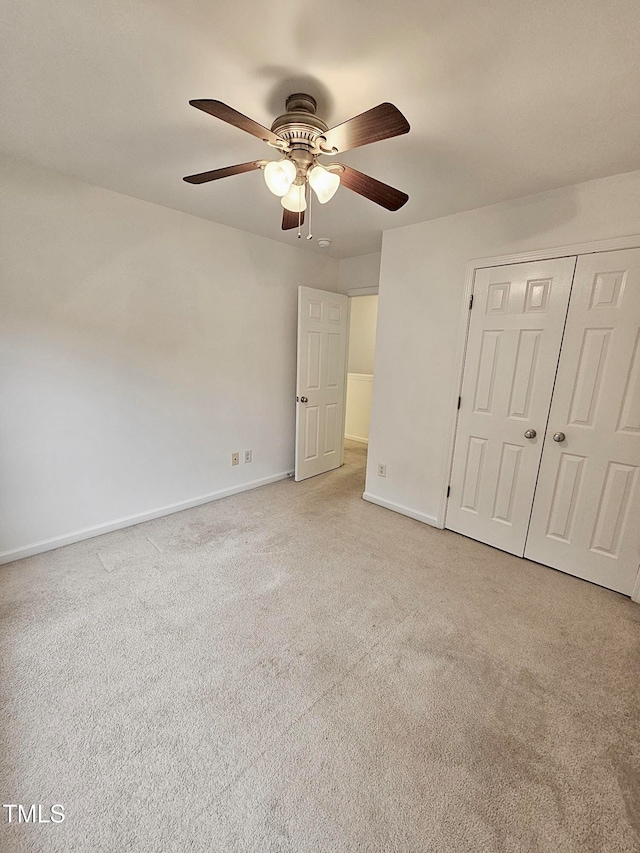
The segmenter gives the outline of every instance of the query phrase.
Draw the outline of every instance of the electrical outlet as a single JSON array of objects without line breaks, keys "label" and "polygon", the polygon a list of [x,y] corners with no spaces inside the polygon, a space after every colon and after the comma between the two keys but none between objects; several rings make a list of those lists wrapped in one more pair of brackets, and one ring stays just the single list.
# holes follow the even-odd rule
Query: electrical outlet
[{"label": "electrical outlet", "polygon": [[378,466],[378,476],[381,477],[386,477],[386,464],[379,463]]},{"label": "electrical outlet", "polygon": [[233,452],[231,458],[231,462],[232,466],[235,466],[239,465],[239,452]]},{"label": "electrical outlet", "polygon": [[252,450],[245,450],[244,455],[244,462],[247,463],[251,463],[252,461]]}]

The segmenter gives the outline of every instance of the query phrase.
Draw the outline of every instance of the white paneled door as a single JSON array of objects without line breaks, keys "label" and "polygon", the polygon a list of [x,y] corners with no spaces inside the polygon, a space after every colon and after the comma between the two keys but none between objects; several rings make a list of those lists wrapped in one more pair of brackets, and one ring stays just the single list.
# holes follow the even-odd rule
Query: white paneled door
[{"label": "white paneled door", "polygon": [[525,553],[526,557],[618,591],[631,595],[640,560],[640,249],[579,256],[533,509]]},{"label": "white paneled door", "polygon": [[448,528],[520,556],[524,551],[540,460],[576,259],[563,258],[554,260],[477,270],[474,285],[474,300],[469,333],[446,524]]},{"label": "white paneled door", "polygon": [[298,307],[298,345],[296,423],[295,477],[297,481],[340,467],[343,460],[343,445],[347,342],[348,296],[299,286]]}]

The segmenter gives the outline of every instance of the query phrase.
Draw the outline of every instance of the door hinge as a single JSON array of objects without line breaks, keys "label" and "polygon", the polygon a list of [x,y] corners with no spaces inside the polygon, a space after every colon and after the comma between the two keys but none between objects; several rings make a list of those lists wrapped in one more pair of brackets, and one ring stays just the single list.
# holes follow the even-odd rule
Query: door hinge
[{"label": "door hinge", "polygon": [[450,495],[451,489],[451,487],[449,484],[447,491],[447,499]]},{"label": "door hinge", "polygon": [[457,409],[459,410],[461,406],[461,396],[458,397]]},{"label": "door hinge", "polygon": [[473,300],[474,298],[473,293],[470,297],[469,306],[469,310],[471,310],[473,305]]}]

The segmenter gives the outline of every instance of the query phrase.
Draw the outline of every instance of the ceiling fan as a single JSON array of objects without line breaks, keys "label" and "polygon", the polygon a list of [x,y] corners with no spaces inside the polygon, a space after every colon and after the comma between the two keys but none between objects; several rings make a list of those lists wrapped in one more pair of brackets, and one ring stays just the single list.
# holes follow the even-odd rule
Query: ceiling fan
[{"label": "ceiling fan", "polygon": [[319,156],[332,156],[367,144],[408,133],[410,125],[400,111],[391,103],[383,103],[331,129],[316,114],[317,103],[311,95],[299,93],[290,95],[286,101],[286,112],[274,120],[270,130],[220,101],[207,99],[191,100],[191,105],[259,138],[282,154],[281,160],[257,160],[184,177],[187,183],[199,184],[259,169],[263,170],[267,185],[271,192],[280,197],[283,208],[282,230],[298,227],[298,237],[307,205],[311,200],[310,186],[321,204],[331,200],[340,184],[391,211],[396,211],[409,200],[407,194],[341,163],[319,163]]}]

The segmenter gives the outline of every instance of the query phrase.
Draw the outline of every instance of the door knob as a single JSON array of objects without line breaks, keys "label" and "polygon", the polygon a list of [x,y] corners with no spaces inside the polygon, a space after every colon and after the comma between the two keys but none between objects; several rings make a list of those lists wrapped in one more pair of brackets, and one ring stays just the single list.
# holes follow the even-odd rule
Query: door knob
[{"label": "door knob", "polygon": [[553,435],[553,439],[554,441],[559,443],[565,440],[566,437],[564,433],[560,432],[558,432]]},{"label": "door knob", "polygon": [[300,402],[305,403],[309,402],[308,401],[308,398],[304,396],[300,397]]},{"label": "door knob", "polygon": [[528,439],[532,439],[536,437],[537,433],[535,429],[527,429],[524,433],[524,437]]}]

